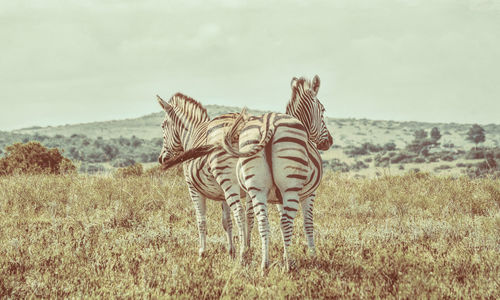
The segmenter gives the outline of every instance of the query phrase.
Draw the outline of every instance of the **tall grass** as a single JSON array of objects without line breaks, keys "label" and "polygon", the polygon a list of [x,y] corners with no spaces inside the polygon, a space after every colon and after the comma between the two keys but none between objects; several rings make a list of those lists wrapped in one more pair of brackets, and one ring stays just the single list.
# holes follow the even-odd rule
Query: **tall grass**
[{"label": "tall grass", "polygon": [[281,269],[282,244],[276,209],[271,208],[271,269],[267,276],[260,276],[260,239],[254,229],[252,248],[244,265],[230,259],[225,250],[225,235],[220,222],[221,212],[220,203],[208,201],[208,256],[197,263],[198,237],[195,216],[182,176],[173,172],[161,177],[148,175],[119,178],[96,176],[24,176],[0,177],[0,297],[144,297],[148,296],[254,298],[317,297],[392,297],[397,298],[434,297],[500,297],[500,180],[484,179],[479,180],[443,178],[422,174],[383,177],[374,179],[353,179],[329,172],[323,180],[315,204],[315,233],[318,256],[308,258],[300,213],[296,220],[292,251],[296,266],[290,273],[283,273]]}]

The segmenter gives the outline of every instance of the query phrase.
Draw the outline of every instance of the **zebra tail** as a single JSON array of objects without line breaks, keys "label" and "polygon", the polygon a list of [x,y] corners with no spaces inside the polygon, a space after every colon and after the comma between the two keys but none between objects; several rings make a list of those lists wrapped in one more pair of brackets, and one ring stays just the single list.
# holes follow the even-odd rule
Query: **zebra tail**
[{"label": "zebra tail", "polygon": [[266,146],[273,136],[275,129],[274,122],[268,119],[265,129],[265,133],[262,137],[259,143],[254,145],[250,150],[242,152],[237,149],[233,146],[233,142],[238,140],[241,129],[247,121],[243,114],[244,110],[234,122],[233,125],[229,131],[226,135],[222,146],[225,151],[231,155],[237,157],[249,157],[254,155],[262,150]]},{"label": "zebra tail", "polygon": [[173,157],[162,163],[161,167],[164,171],[178,164],[194,159],[204,156],[208,155],[214,151],[222,149],[220,146],[210,145],[205,145],[197,147],[188,150],[174,157]]}]

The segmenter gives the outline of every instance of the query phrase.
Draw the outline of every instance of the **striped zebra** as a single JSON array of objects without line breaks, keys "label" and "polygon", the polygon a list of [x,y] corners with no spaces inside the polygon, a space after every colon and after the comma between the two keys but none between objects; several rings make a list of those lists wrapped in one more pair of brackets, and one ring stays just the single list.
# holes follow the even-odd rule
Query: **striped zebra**
[{"label": "striped zebra", "polygon": [[[166,113],[162,124],[163,136],[163,145],[159,158],[159,162],[167,166],[171,166],[172,158],[179,158],[179,154],[182,154],[179,162],[187,160],[183,165],[183,169],[190,196],[195,208],[199,234],[199,257],[202,258],[206,247],[206,198],[225,202],[234,214],[239,230],[240,244],[240,261],[242,259],[245,248],[246,233],[244,221],[244,211],[240,199],[240,189],[237,179],[233,176],[226,180],[226,178],[221,179],[221,173],[229,172],[228,168],[220,164],[220,152],[228,156],[221,148],[217,150],[213,147],[206,147],[207,126],[209,122],[213,125],[222,124],[230,125],[239,114],[224,115],[210,121],[206,110],[198,101],[177,92],[168,102],[157,96],[159,103]],[[230,228],[225,228],[228,233],[229,253],[232,257],[236,254],[230,237],[231,232]],[[229,209],[225,212],[229,215]],[[231,220],[227,216],[222,217]]]},{"label": "striped zebra", "polygon": [[[241,118],[241,114],[228,114],[217,117],[208,123],[206,132],[207,138],[206,145],[201,142],[194,143],[199,146],[184,151],[180,156],[172,157],[181,151],[180,149],[168,157],[162,154],[159,161],[166,167],[194,158],[198,158],[206,153],[214,151],[210,144],[220,143],[237,117]],[[237,198],[239,195],[234,187],[238,187],[238,181],[235,174],[235,170],[237,159],[222,151],[215,151],[207,158],[208,169],[212,174],[216,182],[221,186],[225,193],[226,198]],[[319,78],[316,76],[313,80],[314,85],[303,78],[292,80],[292,98],[287,107],[287,112],[301,116],[298,112],[303,111],[308,104],[303,104],[305,98],[307,100],[306,94],[312,94],[316,95],[319,87]],[[328,148],[331,143],[331,137],[328,133],[317,138],[318,127],[314,124],[307,120],[314,120],[316,116],[322,116],[324,110],[320,103],[316,110],[309,108],[309,113],[317,112],[317,115],[303,116],[303,123],[307,125],[315,142],[322,147]],[[229,205],[223,205],[224,211],[222,216],[223,226],[226,231],[227,235],[230,252],[234,253],[231,235],[232,224],[229,212]],[[253,224],[253,212],[252,205],[247,205],[247,210],[250,231]],[[310,247],[314,250],[314,244],[312,238],[312,206],[311,204],[310,225],[309,243]],[[226,203],[236,203],[239,199],[234,199]],[[231,133],[232,138],[237,140],[237,134]],[[209,176],[205,176],[205,180],[214,180]],[[247,247],[250,240],[247,237]]]},{"label": "striped zebra", "polygon": [[[316,190],[320,182],[322,174],[322,162],[318,150],[326,150],[330,148],[333,141],[324,121],[324,107],[317,98],[320,81],[317,75],[311,81],[301,78],[293,78],[291,83],[292,91],[292,97],[286,108],[286,114],[274,113],[269,113],[259,116],[252,116],[246,119],[242,128],[240,122],[235,122],[224,138],[223,148],[230,154],[239,158],[237,164],[236,171],[239,183],[251,199],[247,205],[247,239],[249,237],[253,223],[253,217],[252,210],[256,214],[262,245],[262,269],[265,270],[269,264],[268,254],[269,232],[267,203],[277,204],[280,212],[280,222],[284,246],[285,269],[290,269],[290,261],[288,250],[292,236],[294,219],[300,202],[304,217],[304,228],[309,249],[314,253],[313,216],[313,206]],[[238,138],[238,150],[232,143]]]}]

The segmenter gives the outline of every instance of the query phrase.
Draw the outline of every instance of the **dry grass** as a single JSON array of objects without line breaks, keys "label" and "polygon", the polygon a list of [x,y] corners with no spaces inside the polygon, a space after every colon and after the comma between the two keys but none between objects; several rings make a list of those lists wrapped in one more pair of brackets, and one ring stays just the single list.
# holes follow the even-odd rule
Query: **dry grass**
[{"label": "dry grass", "polygon": [[173,173],[160,178],[144,176],[121,178],[81,176],[26,176],[0,177],[0,298],[53,297],[122,297],[169,296],[187,298],[243,297],[247,298],[324,297],[389,297],[400,298],[473,297],[500,298],[500,180],[476,180],[443,178],[419,174],[368,179],[352,179],[336,174],[327,174],[320,189],[315,208],[317,256],[313,258],[306,256],[301,216],[297,220],[292,252],[295,259],[295,269],[285,274],[280,269],[281,245],[276,209],[271,209],[271,257],[273,264],[267,277],[260,276],[260,241],[255,229],[249,261],[243,267],[228,257],[225,251],[225,237],[220,221],[220,204],[208,201],[208,256],[201,262],[197,262],[198,238],[194,213],[182,177]]}]

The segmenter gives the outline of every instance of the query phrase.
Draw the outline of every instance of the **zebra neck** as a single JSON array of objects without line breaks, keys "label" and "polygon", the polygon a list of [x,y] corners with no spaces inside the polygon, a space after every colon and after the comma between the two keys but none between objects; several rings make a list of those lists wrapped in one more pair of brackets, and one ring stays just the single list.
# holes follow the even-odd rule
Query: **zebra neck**
[{"label": "zebra neck", "polygon": [[302,113],[305,108],[303,103],[301,103],[301,100],[297,93],[296,93],[294,98],[292,98],[287,106],[286,111],[287,114],[299,120],[304,126],[309,135],[309,124],[310,120],[308,120],[308,116],[310,116],[306,113]]},{"label": "zebra neck", "polygon": [[191,126],[182,132],[181,137],[181,142],[185,151],[186,151],[204,144],[206,143],[206,133],[208,122],[203,122],[198,124]]}]

